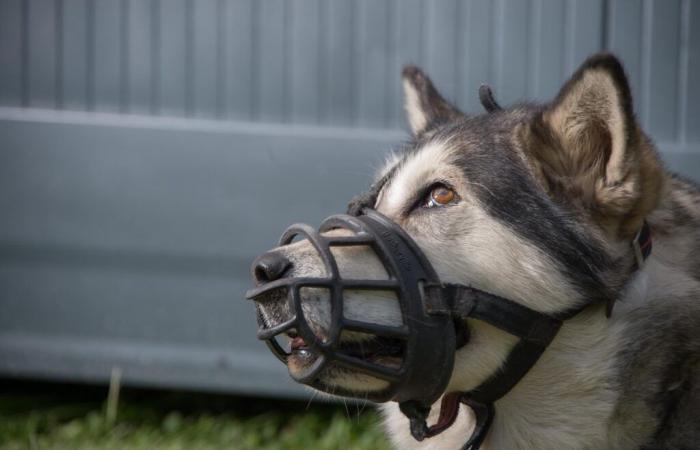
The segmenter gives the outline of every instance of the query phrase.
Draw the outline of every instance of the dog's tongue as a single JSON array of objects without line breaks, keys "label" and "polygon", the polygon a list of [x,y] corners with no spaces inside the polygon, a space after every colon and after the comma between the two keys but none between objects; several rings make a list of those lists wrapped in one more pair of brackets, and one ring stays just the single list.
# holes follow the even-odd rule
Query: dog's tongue
[{"label": "dog's tongue", "polygon": [[440,407],[440,411],[438,421],[433,425],[429,427],[428,436],[434,436],[449,428],[456,420],[459,410],[461,393],[453,392],[443,396]]},{"label": "dog's tongue", "polygon": [[291,348],[292,350],[296,350],[307,346],[304,340],[301,336],[297,336],[292,339],[291,344]]}]

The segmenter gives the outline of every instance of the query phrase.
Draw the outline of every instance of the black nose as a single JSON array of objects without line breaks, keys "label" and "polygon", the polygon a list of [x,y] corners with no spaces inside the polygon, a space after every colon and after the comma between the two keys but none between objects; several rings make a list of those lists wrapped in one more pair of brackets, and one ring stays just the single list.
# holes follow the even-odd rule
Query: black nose
[{"label": "black nose", "polygon": [[253,280],[259,285],[276,280],[282,277],[285,272],[291,265],[291,263],[285,256],[278,252],[272,252],[264,253],[254,261],[252,267]]}]

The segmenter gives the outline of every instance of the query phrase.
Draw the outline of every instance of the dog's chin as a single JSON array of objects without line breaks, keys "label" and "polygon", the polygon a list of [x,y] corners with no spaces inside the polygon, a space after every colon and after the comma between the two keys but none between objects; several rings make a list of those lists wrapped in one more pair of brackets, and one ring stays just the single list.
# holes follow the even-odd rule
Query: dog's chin
[{"label": "dog's chin", "polygon": [[[320,374],[320,381],[328,388],[327,393],[333,394],[335,390],[342,391],[358,398],[366,398],[370,393],[385,390],[390,384],[386,381],[378,378],[331,362]],[[364,341],[350,340],[341,342],[340,349],[345,354],[389,368],[399,368],[403,358],[397,355],[396,343],[378,338],[374,338],[370,341]],[[309,348],[302,347],[294,350],[287,360],[288,369],[292,378],[300,379],[318,359],[319,355]]]},{"label": "dog's chin", "polygon": [[[356,359],[370,362],[388,368],[398,369],[403,361],[404,342],[353,331],[342,331],[338,352]],[[358,398],[366,398],[369,393],[384,390],[390,384],[386,381],[351,368],[331,362],[322,371],[319,379],[331,394],[335,391],[342,391]],[[286,332],[286,337],[280,336],[281,340],[288,339],[288,345],[281,345],[288,349],[287,366],[291,377],[297,381],[301,381],[318,360],[319,354],[298,335],[295,329]],[[266,298],[260,304],[259,311],[266,327],[273,327],[288,320],[292,317],[291,309],[287,300],[287,288],[280,288],[266,294]],[[318,308],[321,304],[315,296],[309,297],[302,295],[302,304],[311,330],[318,340],[325,342],[328,336],[329,313]],[[309,291],[301,293],[309,294]]]}]

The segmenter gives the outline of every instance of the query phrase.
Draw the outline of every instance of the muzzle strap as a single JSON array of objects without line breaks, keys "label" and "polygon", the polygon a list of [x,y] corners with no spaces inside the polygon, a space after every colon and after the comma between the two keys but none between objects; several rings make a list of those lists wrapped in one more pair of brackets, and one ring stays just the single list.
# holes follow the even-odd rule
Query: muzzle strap
[{"label": "muzzle strap", "polygon": [[545,346],[549,344],[562,324],[562,320],[531,309],[505,298],[469,286],[453,284],[441,285],[443,298],[448,304],[453,315],[457,318],[464,318],[469,317],[484,321],[522,339]]},{"label": "muzzle strap", "polygon": [[483,321],[521,339],[509,354],[501,369],[468,394],[471,399],[486,404],[492,403],[507,394],[534,365],[556,335],[562,324],[561,320],[533,310],[505,298],[467,286],[450,284],[442,286],[444,299],[448,302],[453,315],[457,318],[471,318]]},{"label": "muzzle strap", "polygon": [[473,318],[490,324],[520,339],[509,354],[501,368],[474,390],[462,394],[459,400],[472,408],[476,417],[475,429],[462,450],[478,450],[487,434],[495,414],[494,403],[508,393],[525,375],[535,364],[556,335],[562,324],[564,319],[575,315],[579,310],[567,311],[555,317],[535,311],[505,298],[467,286],[451,284],[424,286],[426,310],[443,315],[447,309],[455,319]]},{"label": "muzzle strap", "polygon": [[488,403],[486,404],[475,401],[467,395],[463,395],[461,401],[471,408],[475,415],[475,426],[470,437],[460,450],[478,450],[484,442],[495,415],[495,409],[493,403]]}]

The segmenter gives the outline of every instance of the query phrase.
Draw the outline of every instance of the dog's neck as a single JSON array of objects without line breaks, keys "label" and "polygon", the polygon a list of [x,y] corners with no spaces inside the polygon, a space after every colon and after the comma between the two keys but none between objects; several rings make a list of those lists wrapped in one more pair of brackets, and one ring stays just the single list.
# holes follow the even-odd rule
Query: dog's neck
[{"label": "dog's neck", "polygon": [[496,403],[497,414],[485,448],[495,449],[510,448],[523,448],[523,443],[528,443],[534,449],[589,448],[608,448],[608,424],[618,401],[616,355],[623,341],[623,327],[620,321],[605,318],[604,305],[588,308],[563,326],[555,340],[532,369],[511,392]]},{"label": "dog's neck", "polygon": [[[686,270],[697,257],[697,230],[676,230],[679,220],[677,210],[683,199],[672,199],[667,191],[658,210],[648,218],[653,230],[653,250],[651,256],[637,273],[629,280],[616,304],[611,319],[604,316],[603,305],[592,307],[565,323],[555,340],[535,366],[513,390],[496,404],[496,417],[484,449],[519,448],[547,449],[568,448],[590,449],[595,448],[618,449],[640,448],[652,440],[659,425],[659,418],[651,405],[656,390],[665,389],[656,371],[632,370],[632,366],[647,366],[650,360],[662,356],[654,353],[675,345],[668,330],[690,321],[688,303],[697,297],[700,287],[697,277]],[[658,310],[677,311],[660,319]],[[639,350],[638,340],[645,336],[644,350]],[[646,330],[658,330],[655,337]]]},{"label": "dog's neck", "polygon": [[[672,277],[684,277],[673,274],[672,270],[657,258],[652,258],[630,283],[616,307],[612,319],[605,318],[604,305],[593,306],[566,322],[553,342],[535,366],[508,394],[496,403],[496,417],[482,449],[527,448],[542,449],[581,448],[635,448],[647,441],[655,429],[655,418],[643,414],[637,419],[649,425],[648,429],[631,433],[621,424],[615,423],[615,412],[619,405],[621,392],[618,352],[626,346],[625,330],[629,312],[644,305],[660,294],[654,287],[661,281],[665,283]],[[441,435],[418,443],[409,435],[407,422],[394,403],[383,405],[389,434],[398,449],[458,449],[464,444],[473,426],[473,417],[467,409],[463,408],[456,423]],[[452,390],[468,390],[474,387],[471,383],[463,386],[451,385]],[[439,407],[437,403],[431,412],[430,422],[436,420]]]},{"label": "dog's neck", "polygon": [[[652,441],[659,425],[658,409],[654,410],[658,392],[679,383],[666,379],[664,370],[678,354],[673,349],[683,349],[691,354],[700,354],[700,343],[690,343],[676,330],[700,326],[700,306],[696,302],[699,289],[697,255],[700,251],[700,234],[690,217],[700,217],[700,211],[686,188],[676,188],[674,194],[667,192],[657,210],[647,218],[652,228],[654,250],[643,268],[630,279],[616,304],[611,318],[605,318],[604,305],[593,306],[566,322],[553,342],[530,372],[509,393],[496,403],[496,417],[482,449],[593,449],[597,448],[616,449],[640,448]],[[456,362],[455,383],[448,389],[469,391],[503,363],[494,354],[505,354],[514,343],[513,337],[487,326],[476,330],[474,341],[462,350],[464,358]],[[473,426],[473,415],[464,406],[454,425],[439,435],[419,443],[411,437],[407,421],[394,402],[382,406],[390,436],[397,449],[460,449],[470,434]],[[430,424],[437,419],[439,403],[431,411]]]}]

